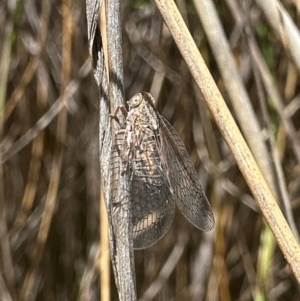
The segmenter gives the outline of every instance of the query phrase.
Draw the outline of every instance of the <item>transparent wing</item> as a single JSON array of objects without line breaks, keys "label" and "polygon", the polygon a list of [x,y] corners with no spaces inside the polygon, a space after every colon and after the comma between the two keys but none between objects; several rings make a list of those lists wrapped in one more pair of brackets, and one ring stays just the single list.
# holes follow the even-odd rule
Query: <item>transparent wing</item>
[{"label": "transparent wing", "polygon": [[172,223],[174,217],[175,209],[175,204],[172,200],[161,204],[161,205],[156,211],[152,212],[147,216],[140,220],[134,225],[133,229],[134,249],[141,249],[146,248],[151,246],[163,237],[169,229]]},{"label": "transparent wing", "polygon": [[[133,234],[134,248],[142,249],[151,246],[165,234],[169,228],[172,222],[175,208],[174,202],[171,198],[171,194],[160,163],[155,137],[148,135],[144,135],[142,141],[138,143],[130,150],[124,148],[123,141],[126,141],[126,131],[122,130],[116,135],[116,143],[112,153],[111,192],[113,219],[117,226],[120,220],[123,216],[130,214],[130,218],[133,225]],[[131,170],[125,171],[131,173],[130,187],[121,187],[121,181],[123,166],[131,166]],[[126,194],[130,188],[130,192],[129,207],[122,194],[122,190]]]},{"label": "transparent wing", "polygon": [[160,116],[161,139],[161,153],[163,157],[162,163],[164,168],[168,171],[167,177],[169,177],[173,191],[173,197],[178,207],[185,217],[194,225],[198,228],[204,231],[208,231],[212,229],[215,223],[211,207],[199,180],[198,176],[189,156],[182,141],[176,131],[164,117]]},{"label": "transparent wing", "polygon": [[157,209],[162,203],[167,201],[170,195],[170,192],[165,174],[162,168],[161,159],[159,152],[158,136],[149,128],[145,128],[141,137],[141,141],[135,145],[133,157],[132,171],[133,173],[133,186],[132,191],[133,213],[135,217],[142,218]]}]

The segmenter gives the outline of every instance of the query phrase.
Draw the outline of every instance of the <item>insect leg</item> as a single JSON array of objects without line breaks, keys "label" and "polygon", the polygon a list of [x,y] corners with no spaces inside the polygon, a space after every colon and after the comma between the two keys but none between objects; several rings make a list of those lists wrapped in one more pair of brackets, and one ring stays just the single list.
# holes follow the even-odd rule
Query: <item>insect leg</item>
[{"label": "insect leg", "polygon": [[127,117],[128,113],[125,107],[126,106],[118,106],[115,111],[114,114],[110,114],[109,117],[113,119],[120,125],[120,121],[118,117],[117,116],[118,112],[121,111],[125,118]]}]

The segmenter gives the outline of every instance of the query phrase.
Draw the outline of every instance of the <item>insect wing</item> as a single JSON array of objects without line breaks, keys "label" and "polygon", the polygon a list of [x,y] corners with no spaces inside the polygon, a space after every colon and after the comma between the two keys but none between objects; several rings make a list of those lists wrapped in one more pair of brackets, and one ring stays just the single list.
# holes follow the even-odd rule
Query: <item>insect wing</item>
[{"label": "insect wing", "polygon": [[[153,139],[146,134],[140,144],[134,146],[131,150],[123,149],[127,147],[125,142],[128,134],[123,128],[116,135],[115,147],[113,148],[111,166],[112,170],[111,175],[111,200],[113,216],[113,221],[116,226],[121,224],[120,220],[126,215],[130,214],[130,218],[133,228],[133,245],[135,249],[139,249],[146,248],[152,245],[162,237],[171,226],[175,210],[175,205],[170,192],[161,168],[160,159],[158,155],[157,146],[154,146]],[[130,174],[130,187],[121,187],[121,177],[126,176],[122,171],[124,164],[133,167],[125,172]],[[123,194],[127,193],[130,188],[130,198],[126,200]],[[131,162],[122,162],[125,158]]]},{"label": "insect wing", "polygon": [[208,231],[212,229],[215,223],[211,207],[199,180],[197,173],[181,139],[174,128],[172,126],[165,118],[160,115],[160,120],[161,136],[163,136],[161,140],[161,153],[164,158],[162,161],[164,170],[167,170],[167,177],[169,177],[173,191],[173,197],[178,207],[184,216],[196,227],[204,231]]},{"label": "insect wing", "polygon": [[[133,224],[133,244],[135,249],[141,249],[149,247],[163,237],[170,227],[172,223],[174,217],[175,211],[175,204],[171,197],[171,193],[168,193],[168,199],[160,203],[159,207],[147,212],[147,214],[142,217],[137,217],[133,210],[133,216],[132,220]],[[132,189],[133,193],[142,186],[146,184],[140,181],[133,181],[133,185]],[[151,194],[153,189],[150,188],[152,187],[148,187],[143,191],[147,194]],[[137,196],[133,196],[134,202],[132,203],[138,204],[139,199],[139,195]],[[149,201],[154,198],[154,196],[150,197],[150,198],[145,195],[145,198]],[[157,194],[155,198],[161,197]]]},{"label": "insect wing", "polygon": [[171,226],[173,220],[175,209],[175,205],[170,192],[163,172],[161,166],[160,158],[158,152],[158,147],[153,136],[149,136],[146,131],[140,144],[135,148],[134,155],[132,189],[132,198],[131,202],[132,208],[133,233],[134,241],[134,248],[140,249],[151,246],[163,236]]}]

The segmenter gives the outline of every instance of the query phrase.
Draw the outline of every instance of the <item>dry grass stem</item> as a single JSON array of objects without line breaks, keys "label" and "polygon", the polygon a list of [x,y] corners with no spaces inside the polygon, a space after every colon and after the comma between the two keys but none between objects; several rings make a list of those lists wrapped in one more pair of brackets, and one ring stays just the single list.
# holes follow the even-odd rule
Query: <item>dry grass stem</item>
[{"label": "dry grass stem", "polygon": [[[300,258],[298,235],[300,227],[300,144],[299,1],[277,0],[253,1],[249,0],[203,1],[166,0],[146,1],[87,0],[83,1],[27,1],[0,1],[0,169],[0,300],[61,300],[102,301],[131,300],[256,300],[299,301]],[[191,158],[213,209],[216,223],[213,231],[205,233],[190,225],[178,210],[171,227],[164,237],[150,248],[133,252],[129,247],[131,242],[118,241],[110,203],[110,158],[114,141],[113,132],[119,129],[118,124],[108,116],[133,95],[142,91],[152,92],[156,108],[177,130]],[[132,231],[126,226],[129,215],[122,221],[121,231]],[[235,122],[241,130],[246,143],[242,139]]]}]

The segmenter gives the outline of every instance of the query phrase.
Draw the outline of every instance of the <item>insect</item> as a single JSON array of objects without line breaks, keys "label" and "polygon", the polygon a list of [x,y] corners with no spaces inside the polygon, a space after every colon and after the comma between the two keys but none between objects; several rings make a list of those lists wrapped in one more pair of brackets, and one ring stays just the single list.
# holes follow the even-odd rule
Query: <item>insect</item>
[{"label": "insect", "polygon": [[[195,169],[180,137],[167,120],[158,113],[154,106],[154,99],[150,93],[142,92],[135,95],[128,101],[129,109],[128,113],[124,107],[119,107],[112,117],[119,123],[120,128],[115,135],[115,143],[112,151],[111,172],[111,200],[113,219],[116,221],[129,212],[133,228],[133,248],[138,249],[147,248],[163,237],[172,224],[175,212],[175,204],[183,214],[194,226],[204,231],[208,231],[212,229],[215,223],[211,207],[199,180]],[[130,187],[119,187],[120,179],[125,175],[129,178]],[[120,109],[126,118],[125,123],[121,124],[117,116]],[[123,197],[122,189],[129,189],[129,198]],[[125,202],[129,202],[128,206],[124,206]]]}]

